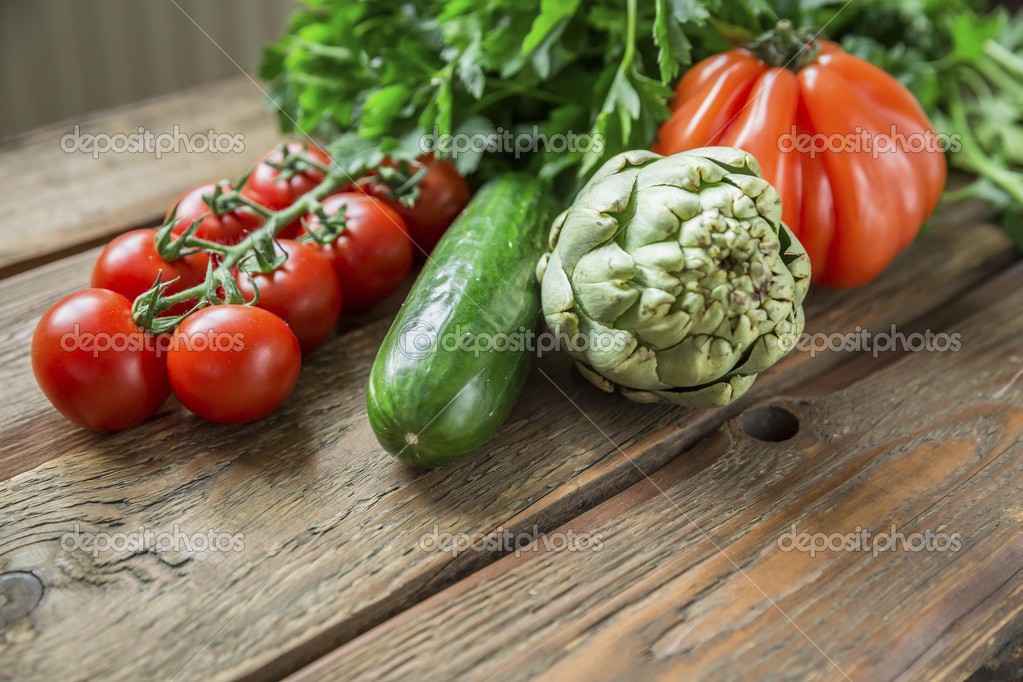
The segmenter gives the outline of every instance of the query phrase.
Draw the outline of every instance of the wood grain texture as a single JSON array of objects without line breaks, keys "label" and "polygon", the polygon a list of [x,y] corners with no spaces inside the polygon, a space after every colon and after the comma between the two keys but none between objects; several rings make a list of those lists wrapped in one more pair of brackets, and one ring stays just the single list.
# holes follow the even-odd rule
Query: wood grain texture
[{"label": "wood grain texture", "polygon": [[[491,534],[502,527],[517,531],[554,528],[668,462],[738,410],[686,411],[610,400],[577,377],[562,357],[544,358],[504,429],[479,454],[445,470],[416,474],[398,465],[378,448],[365,420],[362,387],[388,320],[377,320],[334,339],[309,359],[296,393],[284,408],[260,423],[239,428],[200,423],[171,403],[149,424],[114,437],[86,434],[61,421],[31,385],[26,347],[36,313],[59,287],[75,288],[92,258],[86,253],[7,280],[0,287],[25,295],[25,302],[0,304],[3,362],[13,392],[5,394],[0,461],[17,460],[18,467],[35,466],[0,485],[0,509],[6,521],[0,529],[0,571],[33,570],[47,587],[39,607],[0,637],[0,670],[13,677],[135,679],[157,669],[183,679],[267,679],[295,670],[496,558],[476,551],[454,558],[422,550],[419,540],[432,531]],[[963,213],[917,244],[873,287],[841,295],[841,309],[826,295],[813,296],[811,319],[827,320],[826,328],[902,324],[971,288],[1015,257],[998,230]],[[131,532],[142,526],[155,532],[244,534],[243,552],[164,551],[64,551],[59,539],[77,526],[81,532]],[[825,374],[849,358],[834,354],[794,357],[783,372],[765,374],[744,405],[787,384],[788,375],[807,379]]]},{"label": "wood grain texture", "polygon": [[[573,534],[601,543],[597,550],[550,551],[540,542],[519,556],[507,556],[348,644],[289,679],[404,679],[423,669],[441,679],[766,679],[961,680],[999,649],[1009,624],[1023,617],[1023,502],[1023,269],[1020,265],[985,290],[986,303],[947,331],[962,334],[959,353],[911,352],[879,372],[870,373],[871,359],[859,359],[859,380],[837,392],[808,401],[795,394],[771,399],[799,417],[801,428],[793,439],[780,443],[759,442],[744,434],[734,420],[656,473],[549,534],[552,543]],[[778,541],[794,528],[796,533],[854,535],[943,533],[960,544],[937,543],[946,551],[883,550],[824,550],[814,556]]]},{"label": "wood grain texture", "polygon": [[[188,188],[202,182],[237,177],[278,140],[275,119],[266,107],[263,92],[249,78],[238,76],[140,104],[100,113],[40,130],[0,146],[0,259],[0,278],[100,243],[112,235],[135,226],[157,224],[173,201]],[[66,152],[61,145],[61,137],[73,131],[76,123],[82,134],[136,134],[140,126],[159,136],[179,130],[183,136],[206,135],[211,130],[218,134],[243,136],[244,149],[239,152],[185,152],[165,154],[158,158],[152,153],[107,153],[95,158],[90,153]]]}]

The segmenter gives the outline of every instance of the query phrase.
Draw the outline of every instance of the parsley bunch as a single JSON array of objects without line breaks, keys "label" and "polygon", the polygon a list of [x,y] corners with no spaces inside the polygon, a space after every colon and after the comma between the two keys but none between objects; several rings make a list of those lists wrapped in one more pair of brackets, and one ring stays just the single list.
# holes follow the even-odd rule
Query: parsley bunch
[{"label": "parsley bunch", "polygon": [[305,0],[305,7],[294,16],[283,40],[267,49],[261,76],[271,81],[285,131],[314,132],[334,141],[335,156],[354,169],[373,164],[383,153],[403,159],[421,154],[423,136],[526,134],[536,136],[587,136],[587,142],[556,152],[538,144],[535,154],[461,152],[453,159],[461,172],[481,181],[510,169],[524,170],[576,187],[604,160],[624,150],[648,147],[667,116],[675,76],[692,62],[695,36],[702,47],[715,41],[719,50],[731,46],[713,26],[725,23],[760,29],[769,27],[778,19],[765,1],[746,0]]},{"label": "parsley bunch", "polygon": [[421,154],[423,137],[520,135],[585,136],[601,145],[545,151],[542,144],[532,153],[466,151],[454,157],[458,170],[479,182],[508,170],[527,170],[557,183],[571,193],[607,158],[626,149],[649,147],[667,116],[673,81],[694,61],[751,40],[785,18],[800,26],[817,26],[849,50],[894,74],[915,93],[941,133],[957,135],[963,148],[950,157],[953,165],[977,175],[977,182],[949,198],[980,197],[1003,210],[1007,227],[1023,245],[1023,20],[1003,9],[991,12],[977,0],[502,0],[304,0],[281,41],[267,48],[261,76],[271,81],[284,130],[317,134],[331,141],[335,157],[354,173],[377,163],[383,155],[409,159]]}]

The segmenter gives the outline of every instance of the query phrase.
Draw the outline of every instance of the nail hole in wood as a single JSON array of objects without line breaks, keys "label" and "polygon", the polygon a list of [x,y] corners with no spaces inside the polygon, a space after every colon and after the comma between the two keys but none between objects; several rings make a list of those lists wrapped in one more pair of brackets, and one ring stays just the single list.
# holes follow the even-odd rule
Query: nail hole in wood
[{"label": "nail hole in wood", "polygon": [[34,574],[26,572],[17,571],[0,574],[0,626],[7,625],[23,617],[32,611],[42,598],[43,592],[43,584]]},{"label": "nail hole in wood", "polygon": [[780,442],[788,440],[795,436],[799,430],[799,419],[789,411],[781,407],[775,406],[765,406],[750,409],[744,412],[739,419],[739,426],[743,433],[755,439],[768,442]]}]

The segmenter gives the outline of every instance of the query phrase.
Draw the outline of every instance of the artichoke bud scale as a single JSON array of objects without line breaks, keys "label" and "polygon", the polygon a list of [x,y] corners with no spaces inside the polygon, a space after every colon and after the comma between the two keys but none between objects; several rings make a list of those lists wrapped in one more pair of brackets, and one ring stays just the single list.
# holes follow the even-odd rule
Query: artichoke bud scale
[{"label": "artichoke bud scale", "polygon": [[551,256],[537,265],[548,326],[558,332],[571,328],[591,342],[617,340],[571,351],[582,374],[604,390],[618,391],[631,400],[642,402],[665,401],[688,406],[723,405],[746,392],[758,372],[774,363],[791,348],[802,329],[802,303],[809,281],[809,261],[799,242],[781,222],[780,196],[761,176],[756,160],[740,149],[703,148],[664,158],[647,151],[626,152],[609,160],[578,195],[572,206],[555,221],[550,234]]}]

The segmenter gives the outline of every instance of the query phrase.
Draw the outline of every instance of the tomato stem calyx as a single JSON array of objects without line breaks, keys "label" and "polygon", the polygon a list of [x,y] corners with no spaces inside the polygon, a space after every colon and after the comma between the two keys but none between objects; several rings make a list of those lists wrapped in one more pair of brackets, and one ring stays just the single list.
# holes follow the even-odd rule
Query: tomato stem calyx
[{"label": "tomato stem calyx", "polygon": [[812,28],[795,29],[789,20],[781,20],[775,27],[743,47],[753,53],[763,62],[772,67],[789,68],[792,72],[797,72],[815,62],[820,53],[818,38],[820,31]]},{"label": "tomato stem calyx", "polygon": [[425,164],[413,169],[411,163],[402,159],[395,167],[387,166],[380,166],[373,175],[366,176],[357,181],[355,185],[375,185],[384,189],[387,196],[407,206],[412,206],[418,198],[420,183],[428,170]]}]

